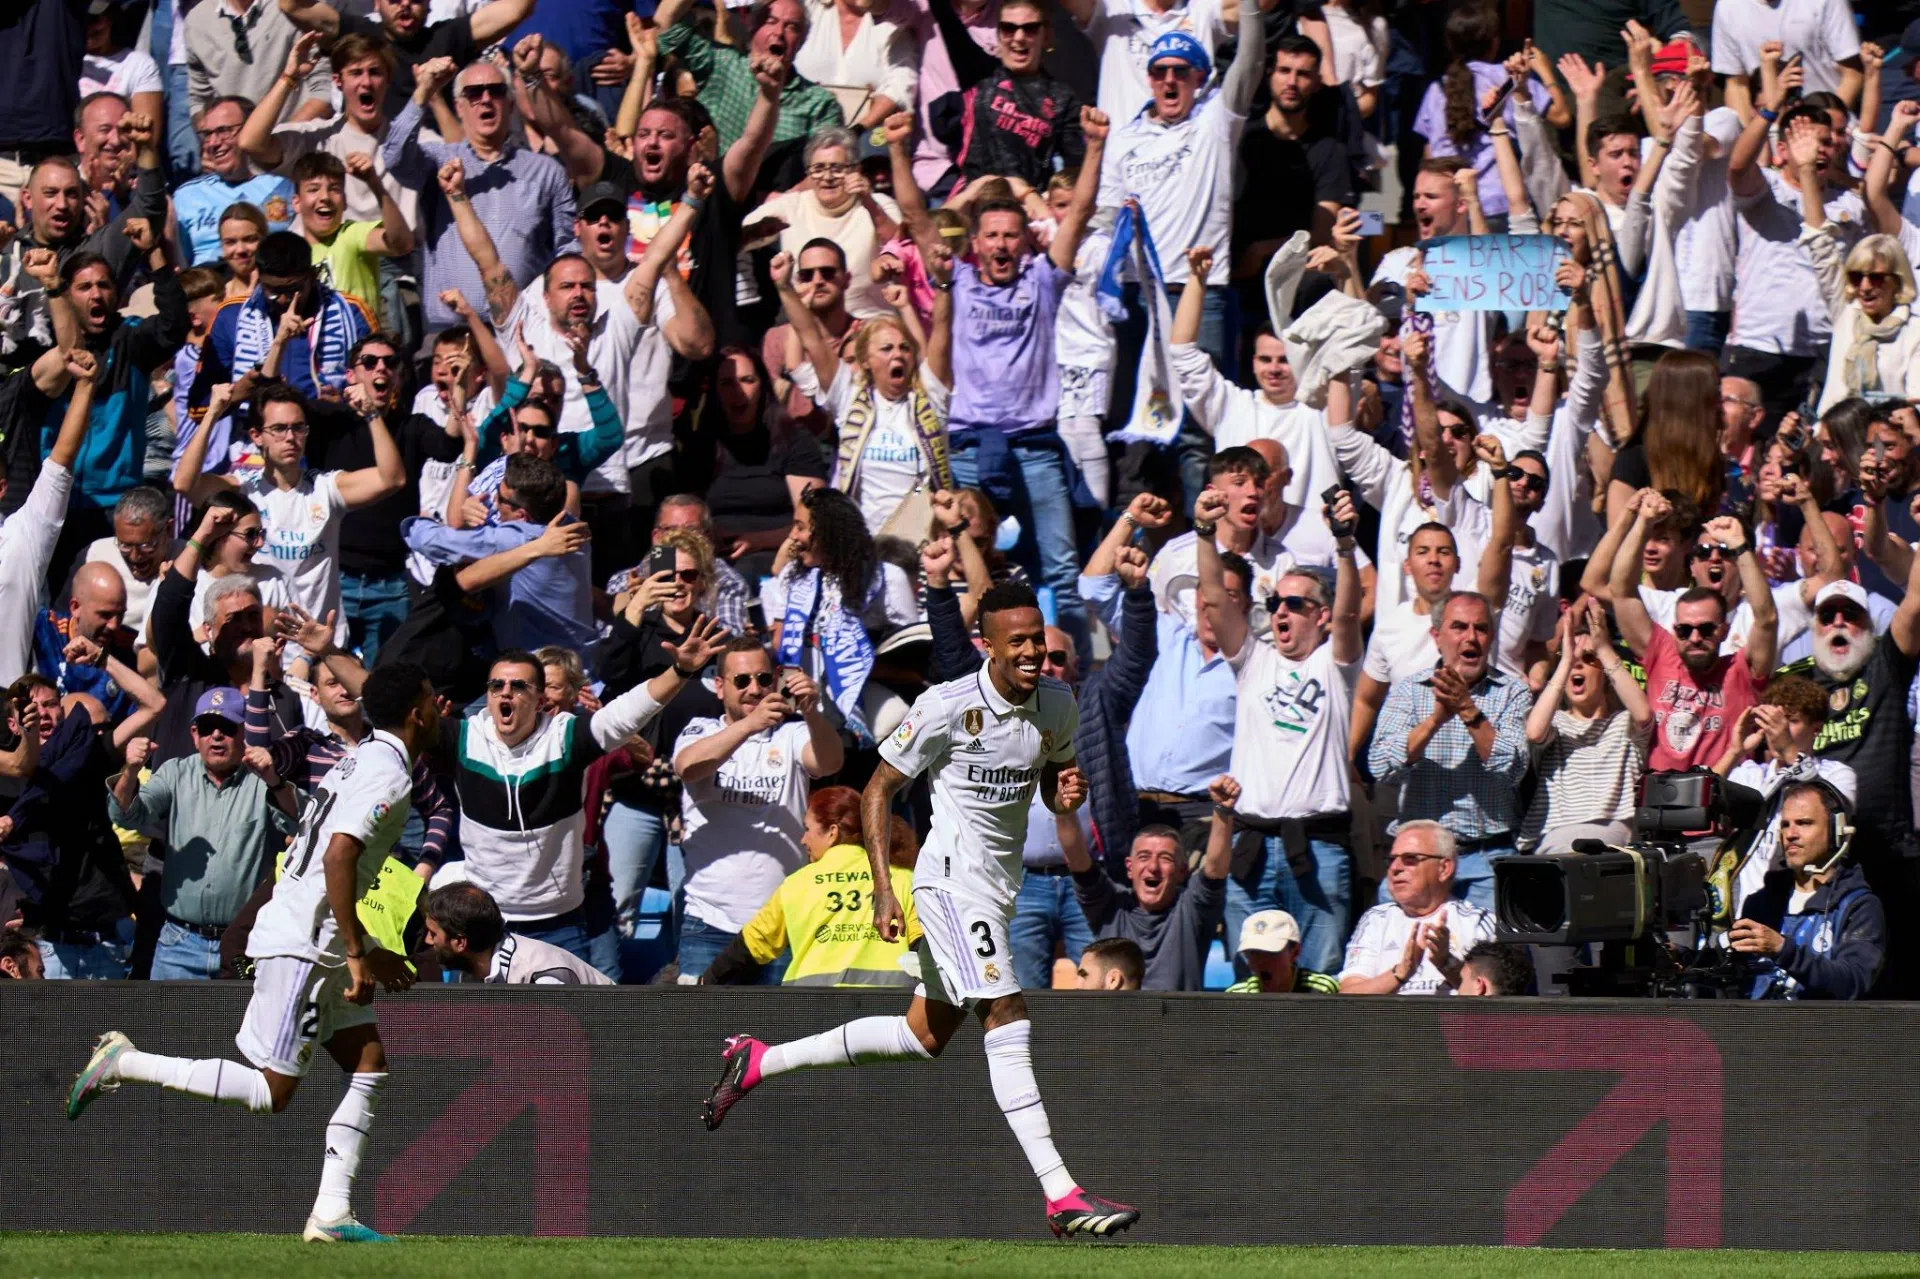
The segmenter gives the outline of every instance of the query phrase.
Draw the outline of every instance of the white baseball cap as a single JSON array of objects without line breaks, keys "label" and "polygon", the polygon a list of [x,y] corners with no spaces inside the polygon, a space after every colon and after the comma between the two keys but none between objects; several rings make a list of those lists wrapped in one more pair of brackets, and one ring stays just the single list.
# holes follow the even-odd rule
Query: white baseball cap
[{"label": "white baseball cap", "polygon": [[1833,600],[1842,600],[1853,605],[1868,619],[1870,629],[1872,625],[1872,614],[1868,601],[1868,594],[1861,586],[1849,580],[1842,579],[1828,583],[1817,594],[1813,605],[1816,614],[1823,605]]},{"label": "white baseball cap", "polygon": [[1253,913],[1244,922],[1239,936],[1238,953],[1253,951],[1279,953],[1288,946],[1301,941],[1301,931],[1294,917],[1282,910],[1272,909]]}]

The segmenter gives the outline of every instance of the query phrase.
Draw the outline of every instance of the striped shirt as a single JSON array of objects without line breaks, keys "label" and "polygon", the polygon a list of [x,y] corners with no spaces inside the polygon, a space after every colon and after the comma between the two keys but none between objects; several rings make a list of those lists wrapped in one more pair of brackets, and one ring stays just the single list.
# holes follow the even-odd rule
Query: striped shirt
[{"label": "striped shirt", "polygon": [[[290,734],[276,736],[271,716],[271,698],[267,690],[249,689],[246,712],[245,745],[265,747],[271,754],[276,775],[292,783],[303,795],[310,793],[354,746],[337,735],[302,726]],[[412,760],[412,805],[426,826],[419,860],[435,867],[441,863],[456,813],[454,806],[435,781],[423,755]]]},{"label": "striped shirt", "polygon": [[1652,722],[1636,732],[1628,713],[1622,709],[1607,717],[1584,720],[1561,709],[1554,716],[1550,741],[1534,748],[1535,770],[1541,783],[1522,829],[1519,846],[1523,852],[1537,847],[1548,830],[1567,824],[1601,824],[1633,821],[1637,805],[1636,786],[1646,771]]},{"label": "striped shirt", "polygon": [[1452,716],[1432,735],[1420,760],[1408,761],[1408,736],[1434,711],[1432,672],[1393,684],[1381,709],[1369,753],[1369,766],[1377,781],[1401,785],[1398,815],[1388,830],[1393,834],[1406,821],[1422,819],[1438,820],[1463,843],[1510,835],[1519,825],[1515,794],[1530,757],[1524,723],[1532,703],[1526,684],[1492,669],[1471,689],[1472,698],[1495,729],[1495,741],[1490,757],[1483,761],[1466,726]]}]

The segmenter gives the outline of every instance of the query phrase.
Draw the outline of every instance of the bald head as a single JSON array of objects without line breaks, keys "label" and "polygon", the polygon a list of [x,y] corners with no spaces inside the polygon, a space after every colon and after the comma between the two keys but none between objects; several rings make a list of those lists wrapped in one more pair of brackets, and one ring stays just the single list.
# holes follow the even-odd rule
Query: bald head
[{"label": "bald head", "polygon": [[1289,455],[1281,442],[1267,438],[1258,438],[1248,442],[1248,447],[1261,456],[1268,466],[1268,475],[1262,487],[1258,519],[1258,527],[1262,533],[1271,534],[1277,531],[1287,518],[1285,491],[1292,479]]},{"label": "bald head", "polygon": [[1287,469],[1289,464],[1288,455],[1284,446],[1277,440],[1266,438],[1257,438],[1248,442],[1247,447],[1260,454],[1268,464],[1270,473]]},{"label": "bald head", "polygon": [[109,637],[120,625],[126,606],[126,586],[119,572],[109,564],[89,561],[75,571],[70,602],[71,627],[73,635],[104,644],[103,635]]}]

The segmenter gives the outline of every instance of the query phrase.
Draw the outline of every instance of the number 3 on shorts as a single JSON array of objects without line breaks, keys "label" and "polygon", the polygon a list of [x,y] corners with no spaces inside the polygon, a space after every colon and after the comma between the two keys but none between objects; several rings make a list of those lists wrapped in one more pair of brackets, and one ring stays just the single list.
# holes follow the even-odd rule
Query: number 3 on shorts
[{"label": "number 3 on shorts", "polygon": [[973,922],[968,928],[978,941],[974,951],[980,958],[990,958],[997,954],[991,926],[985,919]]}]

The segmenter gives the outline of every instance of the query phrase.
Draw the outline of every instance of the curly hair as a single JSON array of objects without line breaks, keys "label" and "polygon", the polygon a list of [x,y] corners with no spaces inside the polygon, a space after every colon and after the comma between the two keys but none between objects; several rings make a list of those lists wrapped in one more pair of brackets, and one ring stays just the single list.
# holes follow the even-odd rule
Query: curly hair
[{"label": "curly hair", "polygon": [[1461,7],[1449,16],[1444,27],[1444,41],[1452,59],[1441,80],[1444,97],[1446,134],[1456,147],[1464,150],[1481,128],[1477,112],[1475,79],[1467,62],[1485,59],[1496,50],[1499,36],[1499,19],[1492,9],[1475,4]]},{"label": "curly hair", "polygon": [[668,546],[693,558],[701,579],[700,588],[694,593],[696,606],[704,610],[710,605],[716,582],[716,553],[708,537],[696,530],[687,528],[672,528],[656,531],[653,540],[654,546]]},{"label": "curly hair", "polygon": [[813,558],[825,577],[831,577],[838,583],[844,607],[850,613],[859,613],[878,561],[875,544],[857,505],[844,493],[831,487],[816,487],[806,491],[800,499],[812,516],[811,546]]}]

